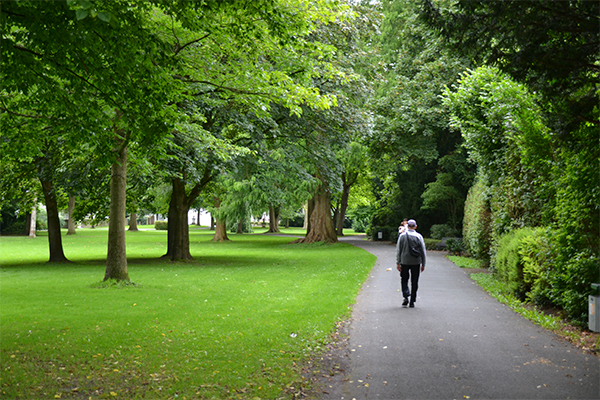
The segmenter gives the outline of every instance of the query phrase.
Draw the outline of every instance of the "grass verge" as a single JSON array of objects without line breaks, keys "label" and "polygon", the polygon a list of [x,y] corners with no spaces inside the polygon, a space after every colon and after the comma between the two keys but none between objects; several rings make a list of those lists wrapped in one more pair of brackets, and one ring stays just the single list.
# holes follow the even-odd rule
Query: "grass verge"
[{"label": "grass verge", "polygon": [[96,398],[131,399],[143,398],[162,399],[273,399],[299,398],[311,387],[302,370],[314,356],[324,350],[338,321],[347,318],[358,291],[375,262],[375,256],[344,243],[332,245],[288,245],[293,238],[264,235],[230,235],[231,243],[211,243],[212,232],[191,229],[190,248],[195,260],[181,264],[158,259],[166,250],[166,231],[127,232],[129,274],[134,284],[124,285],[100,281],[104,275],[107,232],[101,229],[85,229],[72,236],[63,236],[65,254],[73,262],[67,265],[47,263],[47,242],[44,238],[0,237],[0,290],[1,358],[0,397],[8,399]]}]

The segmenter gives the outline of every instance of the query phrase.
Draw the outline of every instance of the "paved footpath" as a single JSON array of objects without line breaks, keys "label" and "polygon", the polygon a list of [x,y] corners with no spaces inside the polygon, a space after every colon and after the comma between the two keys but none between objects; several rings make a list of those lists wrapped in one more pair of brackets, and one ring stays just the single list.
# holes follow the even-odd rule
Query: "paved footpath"
[{"label": "paved footpath", "polygon": [[469,278],[467,272],[457,267],[443,256],[443,252],[428,252],[428,264],[421,276],[416,308],[402,308],[399,274],[395,268],[395,247],[387,243],[358,240],[349,237],[342,239],[377,255],[377,261],[356,302],[348,330],[349,338],[347,343],[349,364],[344,376],[333,379],[327,385],[323,400],[402,399],[600,399],[600,358],[583,352],[572,345],[520,316],[487,294]]}]

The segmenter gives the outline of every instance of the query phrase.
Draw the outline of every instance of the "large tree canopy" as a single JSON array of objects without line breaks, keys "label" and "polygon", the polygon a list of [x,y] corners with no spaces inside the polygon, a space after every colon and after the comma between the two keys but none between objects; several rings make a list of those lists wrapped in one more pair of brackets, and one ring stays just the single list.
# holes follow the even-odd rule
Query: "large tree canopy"
[{"label": "large tree canopy", "polygon": [[209,1],[151,2],[134,3],[126,1],[100,2],[70,0],[63,2],[3,2],[0,17],[3,29],[2,52],[2,80],[5,93],[30,95],[32,88],[40,87],[57,95],[50,108],[72,127],[64,136],[76,146],[81,143],[92,144],[93,150],[111,162],[111,202],[106,279],[128,280],[124,230],[126,181],[128,149],[131,144],[154,144],[190,116],[179,112],[180,105],[199,95],[214,93],[226,100],[235,95],[237,103],[246,104],[258,112],[267,112],[271,101],[281,103],[297,114],[303,104],[325,109],[336,102],[332,96],[322,96],[312,83],[314,76],[338,75],[327,60],[330,49],[306,38],[318,21],[325,21],[340,15],[329,2],[284,2],[268,0],[245,3]]},{"label": "large tree canopy", "polygon": [[575,0],[571,1],[554,1],[550,0],[536,1],[482,1],[460,0],[454,3],[448,8],[436,7],[444,3],[423,0],[424,11],[423,16],[432,28],[438,30],[453,50],[471,56],[475,61],[498,65],[503,70],[519,81],[526,82],[532,90],[542,92],[553,100],[552,112],[563,117],[554,125],[565,134],[572,133],[583,121],[598,125],[598,108],[597,87],[600,71],[598,45],[600,37],[600,3],[596,1]]}]

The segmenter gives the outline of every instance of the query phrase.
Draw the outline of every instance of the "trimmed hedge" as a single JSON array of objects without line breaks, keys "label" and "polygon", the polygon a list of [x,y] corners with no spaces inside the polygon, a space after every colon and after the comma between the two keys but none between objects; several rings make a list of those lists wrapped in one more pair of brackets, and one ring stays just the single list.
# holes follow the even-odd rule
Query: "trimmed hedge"
[{"label": "trimmed hedge", "polygon": [[[521,300],[535,296],[541,299],[545,285],[547,274],[544,269],[544,260],[538,252],[545,242],[544,228],[523,228],[514,230],[500,238],[495,256],[492,262],[492,266],[500,280],[506,283],[510,291]],[[535,287],[535,292],[531,295],[532,287]]]},{"label": "trimmed hedge", "polygon": [[[367,235],[374,241],[388,241],[396,243],[398,235],[398,226],[375,226],[367,229]],[[379,235],[380,231],[382,235],[380,239]]]},{"label": "trimmed hedge", "polygon": [[158,230],[168,230],[168,221],[156,221],[154,225],[155,229]]},{"label": "trimmed hedge", "polygon": [[488,263],[490,259],[489,252],[491,245],[492,228],[491,225],[491,212],[485,192],[486,186],[480,178],[469,191],[465,204],[465,208],[463,224],[463,244],[466,252],[478,259]]}]

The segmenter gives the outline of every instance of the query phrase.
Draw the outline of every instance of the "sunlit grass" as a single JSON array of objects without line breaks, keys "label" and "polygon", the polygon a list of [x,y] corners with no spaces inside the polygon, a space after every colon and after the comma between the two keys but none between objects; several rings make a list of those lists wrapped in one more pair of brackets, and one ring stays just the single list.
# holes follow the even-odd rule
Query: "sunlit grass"
[{"label": "sunlit grass", "polygon": [[485,268],[485,262],[471,257],[460,256],[448,255],[447,258],[455,264],[461,268],[476,269]]},{"label": "sunlit grass", "polygon": [[99,285],[104,275],[107,229],[83,229],[73,236],[63,236],[65,254],[73,262],[68,264],[49,264],[47,238],[0,237],[0,306],[2,375],[1,380],[2,398],[188,398],[291,398],[305,386],[300,367],[323,348],[337,321],[347,316],[360,286],[374,264],[374,256],[344,243],[332,245],[288,245],[294,238],[265,235],[230,235],[231,243],[211,243],[212,233],[205,229],[190,229],[190,246],[194,261],[182,263],[166,262],[158,258],[166,252],[166,231],[145,230],[127,233],[128,269],[133,285]]}]

